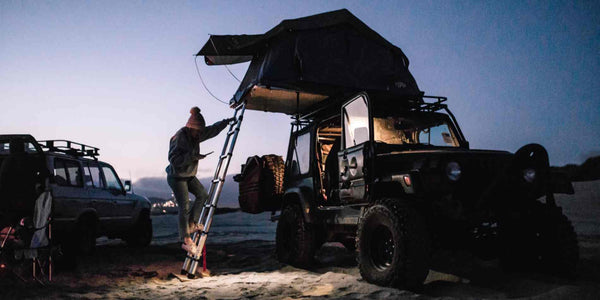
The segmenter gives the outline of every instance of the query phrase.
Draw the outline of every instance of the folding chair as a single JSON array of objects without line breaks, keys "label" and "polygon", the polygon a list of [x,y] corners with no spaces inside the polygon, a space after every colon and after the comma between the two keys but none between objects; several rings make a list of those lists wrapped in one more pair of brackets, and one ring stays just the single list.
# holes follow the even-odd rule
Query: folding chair
[{"label": "folding chair", "polygon": [[11,224],[0,230],[0,267],[4,272],[9,271],[23,281],[27,281],[26,276],[22,275],[27,272],[17,272],[27,265],[31,263],[31,273],[32,279],[42,284],[45,280],[50,281],[52,280],[53,263],[52,258],[53,253],[51,216],[52,206],[52,197],[51,192],[48,188],[37,198],[33,215],[33,219],[23,218],[16,224]]}]

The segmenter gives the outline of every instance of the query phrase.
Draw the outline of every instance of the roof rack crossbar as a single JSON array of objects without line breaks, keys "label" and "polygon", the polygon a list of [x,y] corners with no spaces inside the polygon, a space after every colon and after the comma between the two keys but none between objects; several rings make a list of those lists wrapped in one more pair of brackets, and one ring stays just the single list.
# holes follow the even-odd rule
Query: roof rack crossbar
[{"label": "roof rack crossbar", "polygon": [[418,106],[414,107],[413,110],[416,110],[428,112],[434,112],[442,109],[446,109],[447,105],[443,103],[447,101],[447,97],[437,96],[429,96],[423,95],[422,98],[433,99],[437,100],[433,102],[424,102],[426,101],[421,102]]},{"label": "roof rack crossbar", "polygon": [[83,157],[91,157],[95,159],[99,154],[99,148],[75,142],[67,140],[42,140],[37,142],[42,148],[48,151],[64,153],[69,155]]}]

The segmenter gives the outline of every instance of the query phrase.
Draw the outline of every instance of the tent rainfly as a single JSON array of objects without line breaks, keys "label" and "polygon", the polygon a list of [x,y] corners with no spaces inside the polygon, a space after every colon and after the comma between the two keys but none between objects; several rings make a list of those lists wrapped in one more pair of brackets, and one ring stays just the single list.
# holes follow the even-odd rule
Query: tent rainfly
[{"label": "tent rainfly", "polygon": [[237,91],[229,103],[233,107],[245,100],[249,109],[290,114],[305,113],[317,104],[330,97],[361,91],[369,91],[383,93],[398,99],[414,99],[421,94],[416,82],[408,69],[409,61],[400,48],[396,47],[366,25],[346,9],[334,11],[296,19],[285,20],[264,34],[252,35],[212,35],[196,56],[204,56],[207,65],[217,65],[241,63],[250,61],[249,67]]}]

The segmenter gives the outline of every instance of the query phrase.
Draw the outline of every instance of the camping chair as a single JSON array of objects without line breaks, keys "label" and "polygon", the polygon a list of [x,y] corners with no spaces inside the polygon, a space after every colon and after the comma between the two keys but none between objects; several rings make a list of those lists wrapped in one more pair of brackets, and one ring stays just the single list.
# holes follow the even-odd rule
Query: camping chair
[{"label": "camping chair", "polygon": [[[46,278],[50,282],[52,279],[52,270],[53,264],[52,260],[53,248],[51,243],[52,239],[51,213],[52,207],[52,197],[50,189],[48,187],[44,192],[39,195],[36,201],[33,214],[33,218],[27,217],[22,219],[16,224],[10,224],[4,227],[0,232],[0,269],[5,269],[1,271],[10,271],[20,279],[26,281],[25,277],[20,274],[25,272],[18,272],[23,266],[32,263],[31,275],[34,280],[42,284]],[[46,187],[50,186],[46,183]]]}]

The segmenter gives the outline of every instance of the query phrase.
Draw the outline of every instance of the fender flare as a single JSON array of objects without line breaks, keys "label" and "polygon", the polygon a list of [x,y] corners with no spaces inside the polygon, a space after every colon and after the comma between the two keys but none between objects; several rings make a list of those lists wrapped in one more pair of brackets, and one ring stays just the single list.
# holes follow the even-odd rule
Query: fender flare
[{"label": "fender flare", "polygon": [[287,206],[295,203],[300,205],[302,212],[304,218],[307,223],[313,223],[312,213],[313,209],[311,203],[313,203],[313,197],[309,189],[305,187],[295,187],[286,190],[283,196],[282,206],[282,210]]}]

